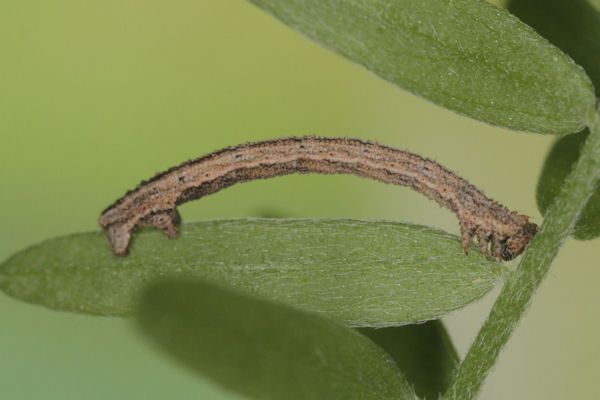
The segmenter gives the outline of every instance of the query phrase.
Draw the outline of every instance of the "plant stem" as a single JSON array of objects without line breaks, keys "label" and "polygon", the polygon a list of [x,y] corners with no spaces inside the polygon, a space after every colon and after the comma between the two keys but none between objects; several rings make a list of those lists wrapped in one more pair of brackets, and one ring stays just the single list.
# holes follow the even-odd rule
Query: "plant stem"
[{"label": "plant stem", "polygon": [[523,257],[517,269],[509,276],[488,317],[470,348],[465,358],[455,373],[453,380],[447,392],[443,395],[442,399],[475,399],[487,375],[495,363],[500,351],[511,335],[517,324],[531,302],[535,291],[546,275],[561,245],[572,230],[580,213],[595,189],[600,178],[600,116],[596,113],[593,123],[589,124],[590,132],[578,160],[573,167],[554,202],[547,210],[542,226]]}]

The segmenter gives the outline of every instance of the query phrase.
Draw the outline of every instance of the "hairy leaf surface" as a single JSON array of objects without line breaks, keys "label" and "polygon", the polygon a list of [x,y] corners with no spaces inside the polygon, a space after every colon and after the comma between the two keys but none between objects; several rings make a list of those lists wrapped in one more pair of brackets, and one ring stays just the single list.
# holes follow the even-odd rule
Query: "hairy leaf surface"
[{"label": "hairy leaf surface", "polygon": [[458,237],[431,228],[391,222],[350,220],[300,220],[239,219],[212,221],[182,225],[180,237],[169,241],[163,233],[153,229],[142,230],[135,234],[130,254],[125,257],[114,257],[104,235],[99,232],[77,234],[49,240],[16,254],[0,266],[0,289],[14,297],[55,309],[93,314],[128,316],[135,311],[136,299],[140,289],[149,282],[166,275],[198,277],[251,294],[283,302],[341,320],[352,326],[380,326],[399,325],[435,318],[452,310],[461,308],[483,296],[501,279],[502,267],[498,263],[485,260],[473,245],[469,257],[463,253]]},{"label": "hairy leaf surface", "polygon": [[480,0],[249,0],[253,3],[308,37],[359,64],[383,78],[422,97],[462,114],[493,124],[518,130],[545,133],[568,133],[580,131],[592,117],[595,110],[594,90],[587,75],[566,55],[505,10]]}]

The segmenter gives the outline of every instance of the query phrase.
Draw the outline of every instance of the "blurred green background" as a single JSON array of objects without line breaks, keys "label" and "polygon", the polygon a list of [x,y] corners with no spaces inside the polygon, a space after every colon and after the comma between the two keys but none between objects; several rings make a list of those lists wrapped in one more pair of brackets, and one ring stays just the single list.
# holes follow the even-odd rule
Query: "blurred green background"
[{"label": "blurred green background", "polygon": [[[515,133],[476,122],[437,107],[401,90],[307,40],[244,1],[86,1],[58,0],[7,2],[0,4],[0,179],[1,197],[0,259],[41,240],[63,234],[97,229],[99,211],[140,181],[167,167],[231,144],[289,135],[351,136],[378,141],[430,157],[461,174],[497,200],[542,222],[534,202],[535,183],[553,137]],[[143,399],[182,398],[232,399],[236,397],[194,375],[159,352],[138,334],[131,320],[63,314],[22,303],[0,294],[0,399]],[[482,399],[600,399],[600,323],[597,317],[600,248],[598,240],[587,242],[569,240],[527,314],[485,385]],[[186,221],[226,217],[263,216],[381,218],[431,225],[456,234],[459,229],[453,214],[409,190],[345,176],[289,176],[237,186],[179,208]],[[444,318],[461,356],[465,353],[498,291],[481,302]]]}]

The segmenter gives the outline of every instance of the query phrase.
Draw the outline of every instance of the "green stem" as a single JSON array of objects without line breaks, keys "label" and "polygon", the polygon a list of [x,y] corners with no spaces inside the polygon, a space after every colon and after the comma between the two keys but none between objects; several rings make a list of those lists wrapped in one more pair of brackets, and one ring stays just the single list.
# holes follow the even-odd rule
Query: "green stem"
[{"label": "green stem", "polygon": [[600,178],[600,117],[597,113],[594,121],[590,126],[590,133],[582,150],[580,157],[565,181],[557,198],[547,211],[542,226],[521,261],[518,268],[508,278],[489,315],[463,361],[457,370],[448,391],[443,395],[442,399],[475,399],[487,375],[495,363],[500,351],[510,337],[517,324],[531,302],[535,291],[546,275],[561,245],[571,231],[581,211],[589,198],[593,193]]}]

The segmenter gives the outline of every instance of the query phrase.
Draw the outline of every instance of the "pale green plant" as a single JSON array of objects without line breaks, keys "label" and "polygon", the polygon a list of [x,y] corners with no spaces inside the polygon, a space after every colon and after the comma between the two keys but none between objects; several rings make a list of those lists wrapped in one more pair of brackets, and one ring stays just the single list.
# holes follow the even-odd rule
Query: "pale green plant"
[{"label": "pale green plant", "polygon": [[[519,131],[562,135],[586,132],[559,140],[548,158],[536,194],[545,220],[514,271],[483,258],[474,247],[465,258],[458,238],[430,228],[383,221],[330,220],[223,220],[184,225],[180,239],[167,242],[159,232],[144,230],[135,235],[130,256],[116,259],[100,233],[78,234],[50,240],[16,254],[0,265],[0,288],[11,296],[59,310],[118,316],[137,315],[141,330],[176,358],[229,389],[253,398],[426,398],[475,399],[485,379],[531,301],[563,243],[572,232],[577,239],[592,239],[600,235],[600,195],[595,195],[600,174],[600,121],[593,82],[598,84],[600,24],[597,11],[584,0],[568,2],[557,0],[542,1],[555,13],[537,13],[541,0],[512,0],[508,6],[523,22],[505,10],[480,0],[250,0],[296,30],[389,81],[449,109],[478,120]],[[438,321],[410,325],[435,318],[479,299],[500,281],[502,290],[464,360],[460,363],[447,333]]]}]

